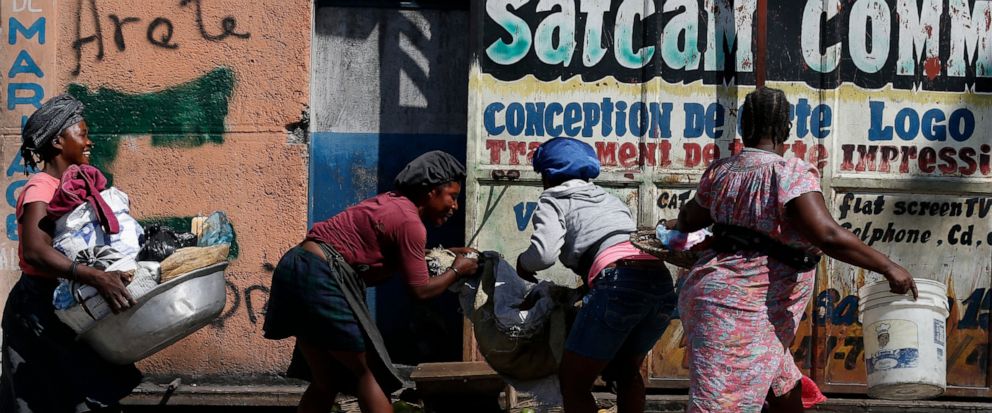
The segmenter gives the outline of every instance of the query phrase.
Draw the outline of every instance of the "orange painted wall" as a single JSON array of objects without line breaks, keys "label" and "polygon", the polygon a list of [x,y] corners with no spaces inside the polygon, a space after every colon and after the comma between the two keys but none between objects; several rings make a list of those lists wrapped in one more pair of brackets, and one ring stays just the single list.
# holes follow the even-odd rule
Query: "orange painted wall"
[{"label": "orange painted wall", "polygon": [[[309,104],[311,5],[309,1],[249,2],[233,0],[203,0],[152,2],[136,0],[70,0],[61,2],[32,0],[47,20],[46,44],[3,45],[3,91],[18,78],[6,79],[12,53],[27,46],[46,58],[46,95],[51,96],[69,90],[95,100],[95,105],[121,118],[102,115],[103,145],[117,145],[116,155],[104,157],[99,165],[113,175],[115,185],[130,195],[133,215],[140,219],[160,217],[187,217],[223,209],[234,223],[241,252],[228,270],[228,302],[223,319],[138,365],[147,375],[251,375],[283,372],[288,361],[290,342],[275,343],[261,338],[262,312],[273,267],[285,250],[302,239],[306,229],[307,195],[307,143],[291,132]],[[4,95],[2,121],[3,144],[0,150],[5,168],[11,164],[18,146],[21,114],[29,114],[33,108],[21,105],[9,110]],[[0,235],[0,299],[20,275],[9,255],[16,250],[16,242]],[[2,0],[3,15],[6,20],[14,5],[28,0]],[[5,189],[25,176],[5,176]],[[3,216],[14,210],[4,203]],[[115,17],[124,23],[118,32]]]}]

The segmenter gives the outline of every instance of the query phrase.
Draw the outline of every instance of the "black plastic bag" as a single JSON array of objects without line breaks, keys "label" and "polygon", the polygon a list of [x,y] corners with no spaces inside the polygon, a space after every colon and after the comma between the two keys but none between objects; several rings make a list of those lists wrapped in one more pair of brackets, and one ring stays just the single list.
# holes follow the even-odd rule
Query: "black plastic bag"
[{"label": "black plastic bag", "polygon": [[182,248],[196,246],[197,238],[193,233],[176,233],[171,228],[160,225],[152,225],[145,228],[145,243],[139,252],[137,258],[138,261],[153,261],[160,262],[174,253],[177,249]]},{"label": "black plastic bag", "polygon": [[196,235],[191,233],[184,232],[175,234],[178,241],[178,248],[197,247],[198,239]]}]

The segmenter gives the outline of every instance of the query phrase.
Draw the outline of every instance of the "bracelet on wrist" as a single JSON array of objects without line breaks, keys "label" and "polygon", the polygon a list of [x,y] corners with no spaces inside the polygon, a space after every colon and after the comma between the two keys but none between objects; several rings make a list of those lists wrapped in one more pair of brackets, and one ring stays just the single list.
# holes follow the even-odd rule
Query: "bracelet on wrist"
[{"label": "bracelet on wrist", "polygon": [[78,278],[77,274],[77,270],[78,262],[74,261],[72,261],[70,266],[69,273],[69,279],[74,281]]},{"label": "bracelet on wrist", "polygon": [[456,274],[456,276],[460,276],[460,272],[453,266],[451,266],[447,268]]}]

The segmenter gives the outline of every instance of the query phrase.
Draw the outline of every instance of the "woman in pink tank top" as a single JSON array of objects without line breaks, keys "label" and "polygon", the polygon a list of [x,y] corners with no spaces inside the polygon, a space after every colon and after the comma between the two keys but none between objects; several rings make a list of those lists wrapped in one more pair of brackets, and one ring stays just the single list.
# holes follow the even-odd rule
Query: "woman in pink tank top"
[{"label": "woman in pink tank top", "polygon": [[56,317],[52,299],[58,276],[94,286],[111,306],[115,313],[125,310],[135,303],[124,286],[130,281],[130,275],[115,271],[107,272],[76,263],[52,247],[53,222],[46,217],[48,204],[52,200],[63,174],[70,166],[88,164],[93,146],[83,114],[83,104],[71,96],[61,95],[49,100],[29,118],[23,132],[21,153],[28,170],[40,170],[31,177],[18,198],[16,212],[20,264],[23,274],[10,293],[4,308],[2,324],[3,340],[0,352],[2,371],[0,378],[0,411],[7,413],[116,411],[119,400],[128,395],[140,381],[141,375],[134,365],[116,365],[105,361],[86,344],[76,340],[76,334]]}]

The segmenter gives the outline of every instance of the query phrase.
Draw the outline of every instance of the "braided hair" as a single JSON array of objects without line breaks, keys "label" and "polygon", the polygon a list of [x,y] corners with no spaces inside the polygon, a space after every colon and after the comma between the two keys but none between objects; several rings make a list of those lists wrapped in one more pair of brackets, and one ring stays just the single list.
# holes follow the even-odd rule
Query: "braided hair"
[{"label": "braided hair", "polygon": [[22,144],[22,147],[19,149],[25,169],[23,174],[28,175],[32,172],[39,170],[39,165],[43,162],[49,162],[56,157],[60,151],[54,146],[55,140],[50,140],[43,143],[43,146],[36,148],[31,148]]},{"label": "braided hair", "polygon": [[788,138],[791,132],[791,122],[789,118],[789,103],[784,92],[778,89],[764,87],[760,87],[746,96],[740,116],[743,142],[746,146],[754,146],[761,138],[768,137],[776,144],[784,143]]}]

